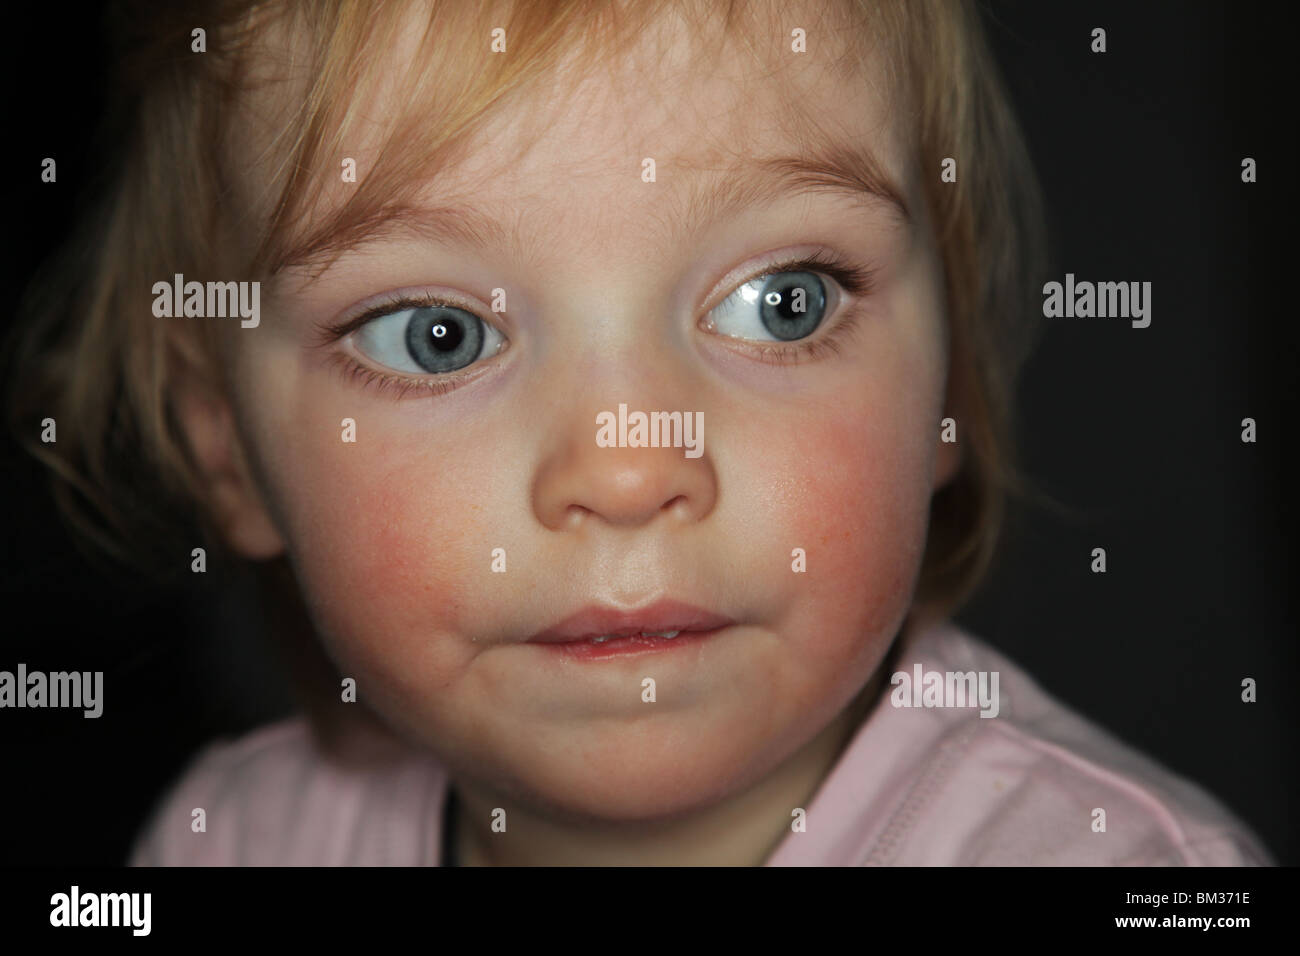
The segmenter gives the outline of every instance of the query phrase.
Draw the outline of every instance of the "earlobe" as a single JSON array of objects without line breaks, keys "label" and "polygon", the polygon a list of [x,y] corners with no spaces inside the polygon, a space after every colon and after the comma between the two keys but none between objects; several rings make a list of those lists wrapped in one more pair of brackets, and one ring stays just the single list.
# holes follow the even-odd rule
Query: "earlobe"
[{"label": "earlobe", "polygon": [[941,425],[935,460],[932,490],[936,492],[953,480],[960,468],[962,460],[961,446],[957,440],[948,440],[956,428],[955,420],[946,417]]},{"label": "earlobe", "polygon": [[954,362],[949,367],[945,388],[943,411],[938,426],[938,443],[935,456],[932,492],[937,492],[955,478],[961,467],[963,456],[961,440],[963,431],[957,402],[953,399],[958,395],[961,384],[960,369]]},{"label": "earlobe", "polygon": [[172,403],[203,483],[201,505],[212,520],[225,543],[238,555],[254,561],[269,560],[285,552],[284,541],[271,518],[247,461],[228,402],[206,385],[192,382],[177,386]]},{"label": "earlobe", "polygon": [[234,442],[235,467],[238,477],[228,478],[228,489],[223,492],[224,506],[222,522],[218,527],[232,550],[249,560],[262,561],[278,557],[285,552],[285,544],[262,499],[261,492],[253,480],[240,444],[236,435]]}]

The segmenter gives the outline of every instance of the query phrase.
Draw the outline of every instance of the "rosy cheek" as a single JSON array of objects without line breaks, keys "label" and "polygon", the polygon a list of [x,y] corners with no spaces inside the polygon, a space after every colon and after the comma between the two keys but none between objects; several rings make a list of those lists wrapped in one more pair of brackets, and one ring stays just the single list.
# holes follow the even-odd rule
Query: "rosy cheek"
[{"label": "rosy cheek", "polygon": [[[471,618],[484,599],[485,580],[489,582],[492,533],[482,477],[490,462],[476,460],[472,449],[443,453],[427,442],[414,441],[409,429],[377,420],[363,420],[365,444],[343,444],[336,429],[320,423],[317,440],[298,440],[277,480],[289,522],[292,555],[312,615],[336,656],[381,673],[392,660],[409,661],[411,672],[448,681],[467,665],[473,653],[463,640],[439,639],[472,631]],[[294,475],[312,475],[311,481],[296,485]]]},{"label": "rosy cheek", "polygon": [[879,403],[883,396],[859,396],[852,402],[804,421],[791,433],[786,456],[788,467],[779,496],[779,523],[790,548],[801,547],[807,552],[808,572],[794,575],[794,596],[818,618],[817,626],[795,628],[791,636],[821,652],[840,655],[863,636],[891,630],[906,609],[921,556],[929,503],[930,443],[909,408]]}]

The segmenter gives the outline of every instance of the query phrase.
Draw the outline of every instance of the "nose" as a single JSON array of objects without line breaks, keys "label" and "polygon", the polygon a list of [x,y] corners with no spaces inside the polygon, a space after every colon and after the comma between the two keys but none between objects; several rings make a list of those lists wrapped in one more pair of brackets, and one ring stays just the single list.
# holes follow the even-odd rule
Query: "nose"
[{"label": "nose", "polygon": [[[602,447],[598,440],[597,409],[586,416],[577,413],[561,447],[557,447],[541,466],[533,492],[533,508],[540,522],[550,530],[574,529],[592,521],[623,527],[642,526],[666,514],[668,520],[684,523],[698,522],[713,510],[718,492],[713,462],[703,442],[699,457],[687,457],[684,447]],[[584,419],[590,427],[577,426]]]}]

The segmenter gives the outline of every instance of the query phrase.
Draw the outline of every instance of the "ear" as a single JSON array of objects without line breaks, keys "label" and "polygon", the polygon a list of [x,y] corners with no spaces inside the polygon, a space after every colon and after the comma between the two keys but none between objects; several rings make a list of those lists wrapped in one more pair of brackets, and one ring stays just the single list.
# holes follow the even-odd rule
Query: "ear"
[{"label": "ear", "polygon": [[235,418],[227,398],[198,375],[182,376],[173,394],[173,407],[203,481],[203,505],[225,543],[239,556],[259,561],[277,557],[285,551],[284,541],[271,518],[254,479],[235,424]]},{"label": "ear", "polygon": [[956,475],[960,468],[962,457],[959,444],[955,442],[944,442],[940,440],[936,457],[932,491],[936,492],[949,483]]}]

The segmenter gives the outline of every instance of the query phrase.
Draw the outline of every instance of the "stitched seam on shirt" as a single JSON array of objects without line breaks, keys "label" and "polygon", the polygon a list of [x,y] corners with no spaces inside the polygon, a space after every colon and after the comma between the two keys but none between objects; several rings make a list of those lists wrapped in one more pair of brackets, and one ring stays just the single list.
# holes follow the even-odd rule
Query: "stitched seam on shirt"
[{"label": "stitched seam on shirt", "polygon": [[967,723],[939,745],[939,752],[922,772],[920,779],[916,782],[890,819],[881,835],[867,854],[860,865],[880,866],[887,865],[897,852],[902,840],[915,824],[917,817],[933,793],[944,784],[964,752],[969,739],[979,728],[978,724]]}]

